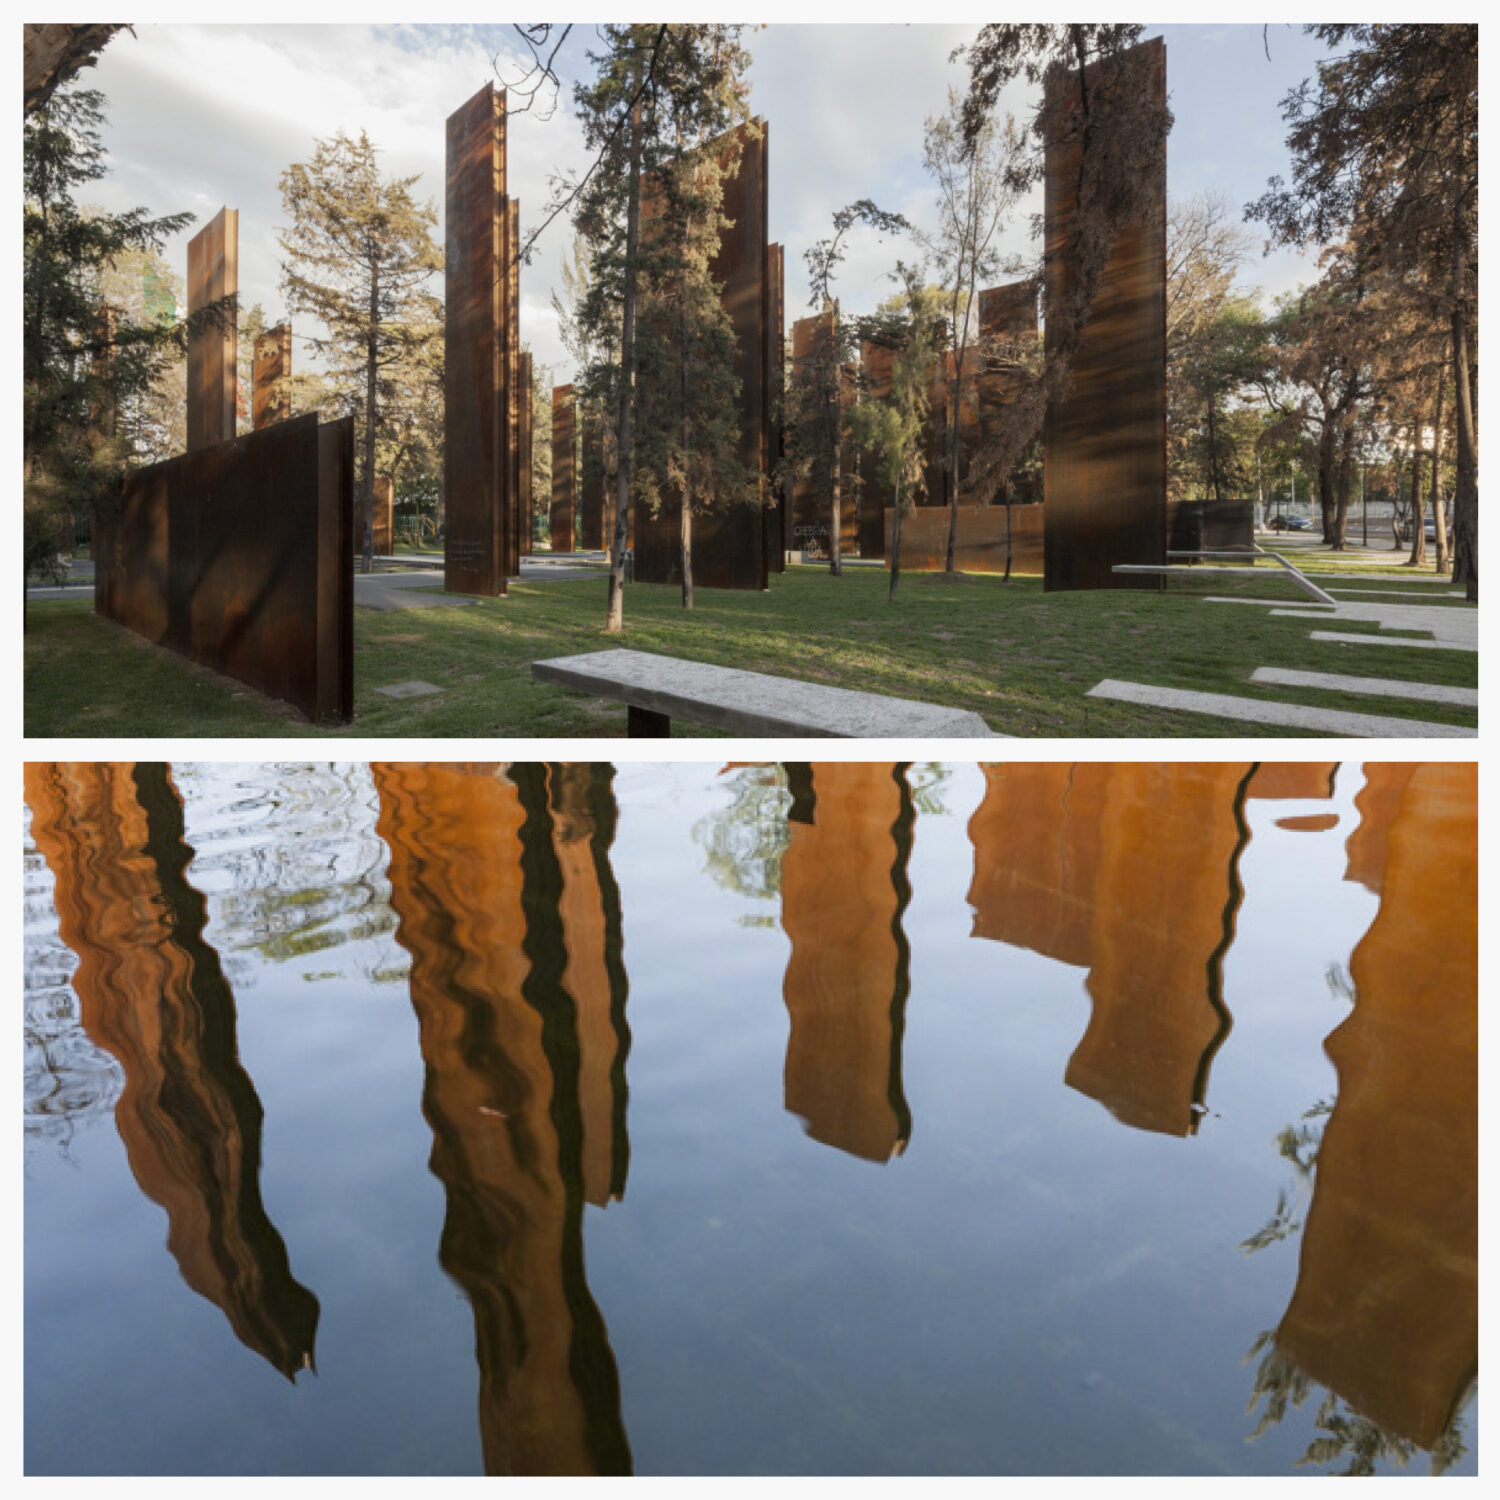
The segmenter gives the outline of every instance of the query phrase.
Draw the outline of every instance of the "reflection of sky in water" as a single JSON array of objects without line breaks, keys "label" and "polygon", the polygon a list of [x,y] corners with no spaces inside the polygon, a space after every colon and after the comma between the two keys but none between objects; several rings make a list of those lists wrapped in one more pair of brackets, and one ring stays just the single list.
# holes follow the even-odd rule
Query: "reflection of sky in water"
[{"label": "reflection of sky in water", "polygon": [[[789,943],[763,861],[735,883],[707,871],[715,824],[759,772],[689,764],[617,766],[619,820],[610,860],[620,891],[628,991],[629,1178],[624,1202],[584,1213],[587,1278],[618,1365],[624,1424],[640,1471],[1290,1472],[1315,1433],[1304,1410],[1249,1445],[1247,1351],[1285,1309],[1298,1275],[1298,1234],[1249,1257],[1241,1249],[1293,1182],[1275,1138],[1337,1087],[1323,1041],[1350,1009],[1339,978],[1379,903],[1343,875],[1361,771],[1343,766],[1331,802],[1249,800],[1239,874],[1245,892],[1223,976],[1232,1029],[1213,1060],[1199,1134],[1186,1139],[1126,1128],[1062,1077],[1091,1016],[1085,970],[973,935],[971,818],[985,791],[978,767],[912,768],[918,803],[903,929],[912,953],[900,1072],[912,1124],[905,1155],[883,1167],[814,1142],[784,1103]],[[200,765],[175,771],[208,929],[236,989],[239,1056],[264,1109],[261,1193],[302,1281],[320,1298],[319,1378],[285,1390],[247,1362],[213,1307],[184,1293],[162,1248],[162,1214],[135,1190],[113,1131],[90,1129],[67,1147],[89,1190],[35,1151],[28,1162],[28,1244],[47,1245],[45,1267],[29,1262],[27,1391],[89,1394],[90,1382],[131,1366],[148,1308],[152,1379],[95,1392],[99,1423],[47,1437],[89,1466],[275,1468],[285,1450],[303,1471],[472,1472],[477,1466],[472,1318],[435,1260],[445,1193],[427,1166],[433,1138],[421,1119],[423,1069],[398,941],[374,787],[366,767]],[[27,848],[27,1025],[57,1013],[70,963],[45,915],[51,876]],[[1278,826],[1279,819],[1332,811],[1337,825],[1312,833]],[[773,788],[766,804],[783,817],[788,795]]]}]

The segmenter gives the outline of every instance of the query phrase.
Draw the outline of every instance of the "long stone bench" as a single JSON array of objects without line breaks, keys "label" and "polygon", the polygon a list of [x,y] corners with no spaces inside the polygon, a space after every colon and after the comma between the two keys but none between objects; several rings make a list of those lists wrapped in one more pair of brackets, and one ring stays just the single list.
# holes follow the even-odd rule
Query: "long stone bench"
[{"label": "long stone bench", "polygon": [[631,737],[669,737],[671,718],[687,719],[745,737],[960,738],[998,738],[975,712],[625,649],[618,648],[532,662],[533,678],[598,697],[624,701],[628,706],[628,732]]}]

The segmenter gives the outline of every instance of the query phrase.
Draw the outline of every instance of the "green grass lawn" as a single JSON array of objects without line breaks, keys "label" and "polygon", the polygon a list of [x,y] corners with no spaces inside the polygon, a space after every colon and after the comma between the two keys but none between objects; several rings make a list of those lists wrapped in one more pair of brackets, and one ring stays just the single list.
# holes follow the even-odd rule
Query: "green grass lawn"
[{"label": "green grass lawn", "polygon": [[[25,645],[25,725],[28,736],[198,736],[615,737],[625,735],[626,708],[531,681],[530,661],[615,645],[972,709],[1000,733],[1023,736],[1263,736],[1257,725],[1086,698],[1085,691],[1104,677],[1470,725],[1478,722],[1473,710],[1249,684],[1249,673],[1262,664],[1475,687],[1478,656],[1464,652],[1380,650],[1309,641],[1310,622],[1246,606],[1204,603],[1203,595],[1245,592],[1298,604],[1304,596],[1268,571],[1245,583],[1222,575],[1172,582],[1169,589],[1043,594],[1040,580],[905,574],[895,604],[887,603],[888,574],[875,568],[850,568],[839,580],[810,565],[773,576],[768,594],[698,589],[696,610],[684,612],[677,587],[636,584],[627,587],[623,637],[604,635],[605,579],[512,584],[509,596],[462,607],[355,613],[355,720],[348,726],[315,729],[290,709],[194,666],[93,615],[89,601],[31,602]],[[434,682],[442,692],[409,700],[384,699],[373,689],[411,679]],[[708,737],[714,732],[678,721],[674,735]],[[1337,628],[1376,631],[1357,622]]]}]

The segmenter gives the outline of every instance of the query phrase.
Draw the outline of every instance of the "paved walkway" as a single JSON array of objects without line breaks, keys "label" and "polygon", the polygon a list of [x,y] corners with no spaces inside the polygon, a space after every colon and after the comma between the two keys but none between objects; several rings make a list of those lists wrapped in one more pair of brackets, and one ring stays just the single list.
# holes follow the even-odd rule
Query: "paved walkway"
[{"label": "paved walkway", "polygon": [[1224,694],[1185,690],[1107,679],[1088,691],[1091,696],[1282,727],[1316,730],[1335,735],[1368,738],[1446,737],[1477,737],[1477,728],[1337,710],[1266,700],[1255,700]]}]

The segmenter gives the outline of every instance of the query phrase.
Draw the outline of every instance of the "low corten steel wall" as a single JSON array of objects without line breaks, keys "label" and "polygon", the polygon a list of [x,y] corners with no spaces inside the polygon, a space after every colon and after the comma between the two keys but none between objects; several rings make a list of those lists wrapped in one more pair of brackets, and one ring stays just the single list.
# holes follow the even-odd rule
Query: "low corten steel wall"
[{"label": "low corten steel wall", "polygon": [[[955,549],[955,569],[964,572],[1005,573],[1006,564],[1006,509],[1002,504],[979,508],[960,504]],[[903,571],[942,571],[945,567],[950,512],[944,508],[918,506],[902,520],[900,564]],[[1043,506],[1034,504],[1010,507],[1011,573],[1039,574],[1043,572]],[[890,567],[894,535],[894,510],[885,508],[886,567]]]},{"label": "low corten steel wall", "polygon": [[136,471],[113,502],[99,507],[94,521],[95,611],[157,643],[295,706],[315,722],[350,719],[353,708],[353,418],[323,424],[309,414]]}]

